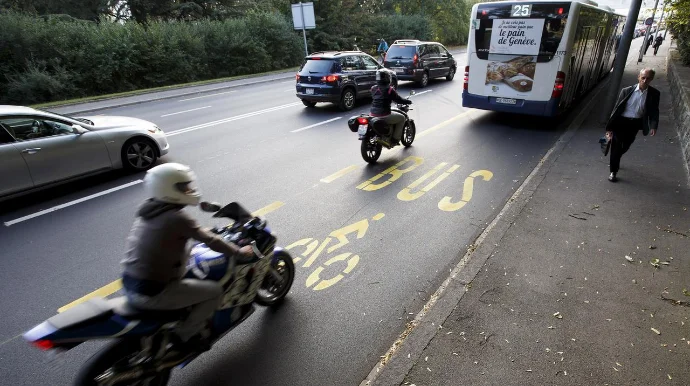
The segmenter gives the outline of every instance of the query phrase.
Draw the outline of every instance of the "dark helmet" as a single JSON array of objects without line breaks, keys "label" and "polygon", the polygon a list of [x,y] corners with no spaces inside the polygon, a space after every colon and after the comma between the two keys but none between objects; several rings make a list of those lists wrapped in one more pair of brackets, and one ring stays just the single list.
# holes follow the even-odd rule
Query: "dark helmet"
[{"label": "dark helmet", "polygon": [[391,74],[388,70],[384,69],[379,69],[376,74],[376,78],[377,84],[383,86],[387,86],[391,84]]}]

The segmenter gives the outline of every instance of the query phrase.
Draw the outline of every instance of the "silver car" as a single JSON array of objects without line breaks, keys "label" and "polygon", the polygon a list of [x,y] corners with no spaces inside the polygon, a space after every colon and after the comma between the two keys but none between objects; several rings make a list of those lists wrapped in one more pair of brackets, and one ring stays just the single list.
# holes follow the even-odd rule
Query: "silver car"
[{"label": "silver car", "polygon": [[0,105],[0,198],[8,198],[27,191],[41,188],[105,171],[123,167],[135,171],[143,171],[153,166],[157,158],[168,153],[169,145],[163,131],[153,123],[141,119],[115,116],[91,116],[75,118],[22,106]]}]

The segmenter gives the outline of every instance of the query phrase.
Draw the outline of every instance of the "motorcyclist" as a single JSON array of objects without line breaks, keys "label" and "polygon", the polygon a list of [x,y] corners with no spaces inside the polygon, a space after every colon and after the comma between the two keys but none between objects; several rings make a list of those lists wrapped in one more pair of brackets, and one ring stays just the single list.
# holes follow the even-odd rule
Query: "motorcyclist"
[{"label": "motorcyclist", "polygon": [[124,268],[122,279],[125,292],[132,307],[145,310],[173,310],[191,307],[190,312],[185,319],[179,322],[173,338],[182,351],[204,351],[210,348],[209,320],[218,306],[223,292],[220,284],[214,281],[183,279],[189,255],[188,240],[194,239],[202,242],[215,251],[223,253],[230,259],[246,259],[254,257],[251,246],[239,247],[228,243],[213,233],[201,227],[184,209],[188,205],[199,205],[201,195],[195,185],[195,176],[189,167],[176,163],[167,163],[154,167],[148,171],[144,180],[144,186],[148,198],[139,208],[127,242],[126,256],[121,262]]},{"label": "motorcyclist", "polygon": [[387,125],[394,125],[392,137],[392,142],[397,143],[401,139],[405,121],[405,116],[399,112],[391,110],[391,103],[394,101],[401,104],[411,104],[412,100],[402,98],[391,84],[391,74],[389,70],[385,69],[379,69],[376,74],[376,78],[377,84],[371,88],[372,102],[370,114],[375,117],[383,117]]}]

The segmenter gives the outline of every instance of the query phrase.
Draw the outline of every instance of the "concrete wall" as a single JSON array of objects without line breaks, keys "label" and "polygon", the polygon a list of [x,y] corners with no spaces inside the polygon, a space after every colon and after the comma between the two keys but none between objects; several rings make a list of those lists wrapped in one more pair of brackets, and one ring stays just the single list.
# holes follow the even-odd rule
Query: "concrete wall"
[{"label": "concrete wall", "polygon": [[678,59],[677,51],[671,50],[667,59],[668,79],[670,85],[674,119],[678,133],[686,165],[689,169],[690,174],[690,67],[683,65]]}]

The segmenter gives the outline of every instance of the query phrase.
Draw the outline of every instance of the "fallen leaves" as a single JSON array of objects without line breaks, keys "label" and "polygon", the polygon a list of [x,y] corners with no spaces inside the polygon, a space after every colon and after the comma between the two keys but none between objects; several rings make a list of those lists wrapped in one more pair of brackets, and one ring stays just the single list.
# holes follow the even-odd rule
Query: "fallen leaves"
[{"label": "fallen leaves", "polygon": [[558,319],[562,319],[564,317],[559,313],[561,312],[557,312],[552,315]]}]

